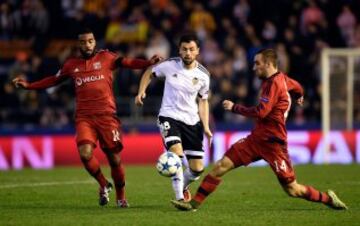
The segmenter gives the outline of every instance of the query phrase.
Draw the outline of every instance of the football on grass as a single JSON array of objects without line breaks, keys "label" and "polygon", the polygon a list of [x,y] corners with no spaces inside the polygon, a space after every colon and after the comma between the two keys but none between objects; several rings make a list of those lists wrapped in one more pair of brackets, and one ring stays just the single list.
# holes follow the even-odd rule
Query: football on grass
[{"label": "football on grass", "polygon": [[167,177],[171,177],[175,175],[180,169],[182,165],[181,163],[181,159],[175,154],[171,152],[165,152],[159,156],[156,166],[157,169],[159,173],[163,176]]}]

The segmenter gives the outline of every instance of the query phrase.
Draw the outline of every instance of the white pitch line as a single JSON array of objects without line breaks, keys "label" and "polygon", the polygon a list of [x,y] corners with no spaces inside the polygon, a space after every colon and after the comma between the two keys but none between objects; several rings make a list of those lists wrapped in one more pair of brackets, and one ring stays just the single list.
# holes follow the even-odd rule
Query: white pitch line
[{"label": "white pitch line", "polygon": [[21,187],[35,187],[48,186],[67,185],[86,184],[90,184],[95,183],[94,181],[90,180],[86,180],[84,181],[58,181],[48,182],[30,183],[12,184],[0,185],[0,189],[18,188]]}]

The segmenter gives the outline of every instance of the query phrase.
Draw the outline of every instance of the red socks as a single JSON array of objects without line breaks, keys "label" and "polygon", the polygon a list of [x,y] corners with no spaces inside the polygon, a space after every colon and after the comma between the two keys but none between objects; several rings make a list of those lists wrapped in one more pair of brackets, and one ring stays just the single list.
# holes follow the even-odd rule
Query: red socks
[{"label": "red socks", "polygon": [[125,174],[124,169],[121,163],[120,162],[118,166],[111,166],[111,173],[114,183],[115,183],[116,195],[117,200],[124,200],[125,198]]},{"label": "red socks", "polygon": [[307,191],[304,197],[307,200],[315,202],[320,202],[326,204],[328,204],[330,201],[330,199],[326,192],[321,192],[317,190],[310,186],[305,186],[307,190]]},{"label": "red socks", "polygon": [[195,196],[193,199],[196,203],[200,205],[207,197],[209,195],[214,191],[221,182],[222,180],[219,178],[214,177],[209,174],[203,179],[203,180],[195,195]]},{"label": "red socks", "polygon": [[95,178],[101,187],[103,187],[107,185],[107,181],[101,171],[99,162],[96,157],[93,156],[88,160],[81,159],[86,169],[89,173],[89,174]]}]

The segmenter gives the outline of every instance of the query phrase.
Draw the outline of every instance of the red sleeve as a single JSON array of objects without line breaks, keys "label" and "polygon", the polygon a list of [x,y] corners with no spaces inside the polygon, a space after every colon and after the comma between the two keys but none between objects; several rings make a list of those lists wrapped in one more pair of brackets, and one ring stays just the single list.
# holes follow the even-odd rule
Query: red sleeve
[{"label": "red sleeve", "polygon": [[114,70],[118,68],[122,68],[139,69],[145,69],[150,66],[151,66],[151,62],[148,60],[136,58],[130,58],[122,57],[115,53],[108,51],[106,51],[107,55],[105,56],[109,58],[107,59],[112,62],[111,65],[111,69]]},{"label": "red sleeve", "polygon": [[297,99],[304,95],[304,91],[301,85],[295,80],[290,78],[291,77],[285,76],[286,84],[289,92],[293,98]]},{"label": "red sleeve", "polygon": [[233,105],[232,112],[243,115],[247,117],[261,118],[265,118],[271,111],[277,99],[278,88],[275,82],[269,82],[263,86],[261,92],[260,100],[258,105],[253,107],[247,107],[237,104]]},{"label": "red sleeve", "polygon": [[118,58],[115,62],[116,67],[121,67],[133,69],[145,69],[151,65],[151,64],[149,60],[140,59],[136,58]]},{"label": "red sleeve", "polygon": [[63,76],[59,76],[55,75],[54,76],[50,76],[35,82],[28,84],[30,85],[26,88],[29,89],[43,89],[51,87],[56,85],[60,83],[65,80],[66,80],[67,77]]},{"label": "red sleeve", "polygon": [[27,89],[43,89],[51,87],[56,85],[64,81],[68,78],[70,73],[69,70],[69,66],[68,61],[66,61],[63,66],[57,73],[57,74],[52,76],[48,76],[38,81],[30,83]]}]

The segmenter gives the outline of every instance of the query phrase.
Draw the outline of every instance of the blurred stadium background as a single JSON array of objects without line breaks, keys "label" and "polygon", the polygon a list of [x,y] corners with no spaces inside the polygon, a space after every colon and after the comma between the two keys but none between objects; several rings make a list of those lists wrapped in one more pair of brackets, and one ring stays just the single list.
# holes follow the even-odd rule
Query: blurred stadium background
[{"label": "blurred stadium background", "polygon": [[[177,38],[185,31],[195,31],[202,42],[200,61],[211,71],[211,122],[215,135],[213,148],[206,147],[208,163],[218,159],[231,144],[251,129],[252,121],[241,116],[224,112],[220,103],[225,97],[249,106],[255,104],[260,81],[254,77],[251,69],[253,56],[256,51],[265,47],[275,48],[279,55],[280,69],[299,81],[305,88],[305,104],[303,108],[293,106],[288,120],[289,138],[289,150],[294,163],[349,163],[360,162],[360,56],[349,52],[360,47],[360,2],[356,0],[272,0],[211,0],[207,1],[173,0],[120,0],[62,0],[52,1],[30,0],[2,0],[0,7],[0,169],[20,169],[27,166],[35,168],[51,168],[58,165],[79,164],[73,134],[74,90],[71,82],[41,92],[17,90],[9,83],[14,77],[21,74],[31,81],[55,74],[66,58],[75,50],[77,30],[84,25],[95,30],[98,48],[106,48],[125,56],[148,58],[156,52],[166,58],[177,54]],[[156,125],[156,118],[162,94],[162,81],[152,82],[144,108],[135,108],[133,99],[137,90],[142,71],[119,70],[115,74],[115,94],[117,98],[118,114],[123,123],[125,148],[123,155],[125,163],[153,163],[163,149]],[[324,54],[324,49],[341,48],[341,54],[329,55]],[[327,132],[330,139],[325,139]]]}]

